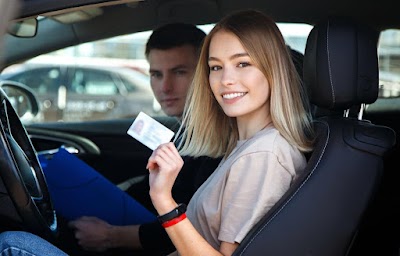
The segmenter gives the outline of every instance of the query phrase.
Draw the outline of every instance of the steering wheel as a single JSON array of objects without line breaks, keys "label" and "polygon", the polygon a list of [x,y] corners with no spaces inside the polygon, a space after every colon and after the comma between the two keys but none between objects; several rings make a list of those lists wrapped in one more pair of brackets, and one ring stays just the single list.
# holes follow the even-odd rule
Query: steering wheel
[{"label": "steering wheel", "polygon": [[37,154],[23,124],[11,104],[5,92],[0,87],[0,206],[0,219],[1,227],[10,227],[13,229],[17,228],[31,232],[47,239],[53,239],[58,232],[57,218],[52,203],[45,178],[37,157]]}]

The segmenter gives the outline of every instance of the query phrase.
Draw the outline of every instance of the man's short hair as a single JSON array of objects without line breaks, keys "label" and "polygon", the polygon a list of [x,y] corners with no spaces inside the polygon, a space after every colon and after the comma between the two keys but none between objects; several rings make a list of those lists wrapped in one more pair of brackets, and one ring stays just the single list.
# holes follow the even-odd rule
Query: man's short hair
[{"label": "man's short hair", "polygon": [[165,50],[186,45],[191,45],[197,49],[200,49],[202,43],[205,36],[206,36],[205,32],[195,26],[195,25],[183,23],[171,23],[155,29],[147,41],[145,53],[146,57],[148,57],[149,53],[152,49],[158,49]]}]

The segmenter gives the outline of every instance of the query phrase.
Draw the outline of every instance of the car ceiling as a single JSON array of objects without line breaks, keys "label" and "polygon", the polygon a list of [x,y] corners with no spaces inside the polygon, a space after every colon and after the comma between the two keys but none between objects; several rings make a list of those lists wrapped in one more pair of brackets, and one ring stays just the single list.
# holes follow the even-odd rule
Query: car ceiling
[{"label": "car ceiling", "polygon": [[5,49],[0,55],[5,66],[31,58],[41,54],[81,43],[134,32],[150,30],[164,23],[178,21],[197,24],[215,23],[222,17],[228,13],[238,9],[253,8],[261,10],[270,15],[278,22],[297,22],[313,24],[325,17],[334,15],[339,16],[350,16],[359,21],[370,24],[377,29],[400,28],[400,16],[394,7],[394,0],[367,1],[363,2],[356,1],[340,0],[323,1],[319,0],[112,0],[23,0],[21,6],[18,18],[34,17],[40,15],[48,16],[56,13],[61,8],[83,9],[87,6],[102,5],[97,7],[102,8],[102,14],[92,19],[70,24],[64,24],[52,19],[44,19],[39,21],[39,29],[36,37],[20,39],[10,35],[5,36]]}]

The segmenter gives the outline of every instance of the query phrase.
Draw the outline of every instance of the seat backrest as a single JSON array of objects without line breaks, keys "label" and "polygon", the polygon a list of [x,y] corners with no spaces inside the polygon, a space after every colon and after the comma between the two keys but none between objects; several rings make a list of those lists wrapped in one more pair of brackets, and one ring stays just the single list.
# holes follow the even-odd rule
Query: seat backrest
[{"label": "seat backrest", "polygon": [[278,202],[255,226],[247,235],[233,255],[316,255],[331,256],[347,255],[365,210],[373,197],[383,171],[383,156],[387,150],[393,146],[395,141],[395,132],[387,127],[375,125],[359,117],[346,116],[338,113],[376,101],[378,94],[378,75],[377,42],[378,34],[372,29],[343,18],[329,18],[316,25],[308,37],[304,59],[303,72],[304,85],[309,89],[311,104],[332,114],[322,115],[315,119],[316,142],[304,173],[294,182],[289,190]]}]

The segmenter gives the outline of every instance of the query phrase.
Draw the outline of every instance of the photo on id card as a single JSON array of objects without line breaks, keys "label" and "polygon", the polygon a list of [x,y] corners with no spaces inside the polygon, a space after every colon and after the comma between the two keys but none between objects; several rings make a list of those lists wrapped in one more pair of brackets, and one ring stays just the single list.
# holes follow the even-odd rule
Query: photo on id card
[{"label": "photo on id card", "polygon": [[140,112],[130,127],[127,132],[128,134],[148,147],[153,150],[157,148],[161,144],[165,143],[170,142],[173,136],[174,136],[174,132],[169,129],[162,124],[157,121],[143,112]]}]

